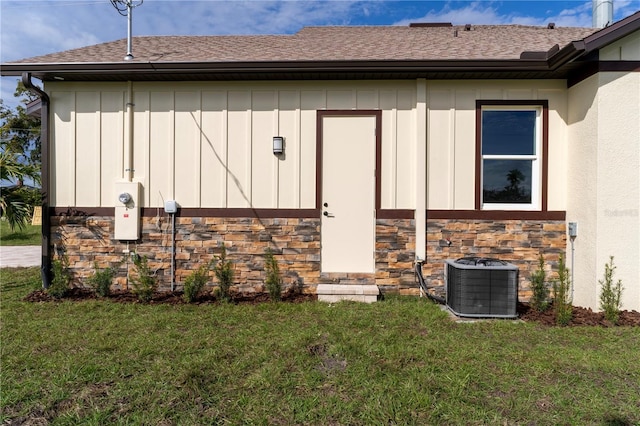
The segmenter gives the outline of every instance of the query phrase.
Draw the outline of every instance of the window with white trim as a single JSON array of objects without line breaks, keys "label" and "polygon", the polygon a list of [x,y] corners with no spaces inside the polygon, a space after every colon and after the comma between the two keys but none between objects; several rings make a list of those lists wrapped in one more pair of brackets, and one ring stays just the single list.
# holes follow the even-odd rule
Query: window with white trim
[{"label": "window with white trim", "polygon": [[534,106],[500,106],[493,105],[481,107],[481,208],[488,210],[537,210],[541,209],[542,126],[541,122],[542,108]]}]

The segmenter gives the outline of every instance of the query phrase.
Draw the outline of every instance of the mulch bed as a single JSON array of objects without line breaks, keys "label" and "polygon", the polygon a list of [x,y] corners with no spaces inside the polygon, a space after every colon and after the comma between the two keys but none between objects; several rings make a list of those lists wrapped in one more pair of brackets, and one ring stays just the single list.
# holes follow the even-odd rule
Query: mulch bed
[{"label": "mulch bed", "polygon": [[[594,312],[589,308],[574,306],[572,312],[572,318],[568,326],[606,326],[604,327],[615,326],[610,322],[604,318],[604,313],[600,312]],[[538,312],[532,309],[528,304],[522,303],[518,303],[517,310],[519,318],[526,322],[536,322],[545,325],[551,326],[556,325],[555,315],[551,306],[546,312]],[[617,325],[622,326],[640,326],[640,312],[634,310],[630,311],[622,311]]]},{"label": "mulch bed", "polygon": [[[568,326],[600,326],[609,327],[614,325],[605,319],[602,312],[594,312],[590,309],[574,306],[572,318]],[[552,307],[544,312],[538,312],[534,310],[526,303],[518,303],[517,310],[519,319],[528,322],[533,322],[548,326],[556,326],[555,316]],[[237,304],[257,304],[269,302],[271,297],[265,293],[233,293],[231,303]],[[178,305],[186,303],[182,296],[182,292],[157,292],[148,304],[169,304]],[[62,300],[77,301],[99,299],[91,290],[82,288],[74,288],[69,290]],[[283,294],[282,301],[289,303],[298,303],[317,300],[317,296],[313,294],[306,294],[295,291],[288,291]],[[622,311],[617,326],[640,326],[640,312],[634,310],[630,311]],[[118,303],[141,303],[132,292],[118,290],[113,293],[105,299]],[[51,302],[56,300],[43,290],[35,290],[23,299],[29,302]],[[204,304],[221,303],[213,295],[205,294],[198,298],[195,304]]]},{"label": "mulch bed", "polygon": [[[271,302],[270,296],[266,293],[231,293],[231,303],[238,304],[257,304]],[[155,292],[149,304],[166,304],[177,305],[186,304],[183,298],[183,292],[171,292]],[[93,300],[100,299],[92,290],[84,288],[71,288],[66,293],[64,297],[57,300],[73,301]],[[129,291],[123,290],[116,290],[106,297],[102,299],[111,301],[117,303],[141,303],[135,294]],[[316,294],[307,294],[295,291],[285,291],[282,295],[281,301],[289,303],[298,303],[317,300]],[[44,290],[36,290],[27,295],[23,300],[30,302],[50,302],[57,301]],[[210,294],[205,294],[198,297],[194,305],[205,304],[220,303],[220,300]]]}]

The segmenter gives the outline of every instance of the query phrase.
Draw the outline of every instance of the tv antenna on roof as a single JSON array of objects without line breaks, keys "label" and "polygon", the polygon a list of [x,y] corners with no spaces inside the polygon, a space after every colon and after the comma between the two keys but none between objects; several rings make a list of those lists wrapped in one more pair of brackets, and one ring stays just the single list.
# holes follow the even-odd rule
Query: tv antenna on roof
[{"label": "tv antenna on roof", "polygon": [[124,59],[127,60],[131,60],[134,58],[132,52],[132,12],[133,8],[140,6],[144,0],[110,0],[111,3],[118,12],[123,16],[127,16],[128,20],[127,45],[127,53]]}]

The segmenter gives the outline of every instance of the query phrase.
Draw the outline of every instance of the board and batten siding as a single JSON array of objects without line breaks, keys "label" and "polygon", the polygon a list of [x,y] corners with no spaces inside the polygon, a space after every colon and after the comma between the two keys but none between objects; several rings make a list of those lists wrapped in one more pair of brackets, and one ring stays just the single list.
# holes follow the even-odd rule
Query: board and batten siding
[{"label": "board and batten siding", "polygon": [[[176,199],[181,206],[196,208],[314,208],[316,197],[316,110],[382,109],[382,137],[381,208],[386,209],[414,209],[418,198],[416,180],[421,165],[416,157],[418,126],[426,124],[427,152],[427,208],[437,210],[472,210],[475,206],[475,100],[547,100],[549,104],[549,179],[548,210],[566,210],[567,116],[567,84],[560,80],[495,81],[469,80],[465,81],[428,81],[423,86],[411,81],[234,83],[134,83],[134,180],[142,182],[145,207],[162,207],[163,200]],[[115,204],[114,182],[125,177],[125,139],[128,133],[126,113],[127,88],[125,83],[71,83],[53,82],[45,86],[52,98],[53,130],[52,162],[54,173],[51,192],[53,206],[110,207]],[[284,136],[286,141],[285,155],[279,158],[272,154],[272,136]],[[417,116],[417,90],[426,91],[426,120]]]},{"label": "board and batten siding", "polygon": [[636,61],[640,60],[640,32],[636,30],[636,32],[625,37],[603,48],[599,53],[599,61]]},{"label": "board and batten siding", "polygon": [[[134,180],[143,184],[143,207],[162,207],[163,200],[174,199],[184,208],[314,208],[316,197],[316,110],[323,110],[383,109],[382,174],[382,207],[389,209],[411,209],[415,206],[416,81],[396,82],[252,83],[133,83],[134,103]],[[45,88],[52,98],[52,158],[51,205],[57,207],[113,207],[116,201],[114,182],[125,178],[126,139],[128,134],[126,83],[74,83],[50,82]],[[272,154],[272,136],[285,136],[285,155],[278,157]]]},{"label": "board and batten siding", "polygon": [[549,171],[548,210],[564,210],[566,205],[567,115],[567,92],[565,80],[486,81],[476,80],[466,81],[428,81],[427,98],[427,189],[427,208],[435,210],[474,210],[475,203],[476,100],[547,100],[549,105],[549,156],[548,161]]}]

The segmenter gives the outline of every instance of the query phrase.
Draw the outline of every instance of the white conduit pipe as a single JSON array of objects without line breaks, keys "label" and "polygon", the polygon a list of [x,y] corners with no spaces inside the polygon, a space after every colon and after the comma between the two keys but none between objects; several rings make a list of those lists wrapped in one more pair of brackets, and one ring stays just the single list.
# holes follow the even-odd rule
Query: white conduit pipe
[{"label": "white conduit pipe", "polygon": [[128,127],[127,132],[127,136],[125,140],[125,177],[128,182],[132,182],[134,174],[133,163],[134,141],[134,117],[133,110],[134,106],[133,99],[133,82],[128,80],[128,91],[126,109]]},{"label": "white conduit pipe", "polygon": [[171,250],[171,292],[175,291],[175,215],[173,212],[171,215],[172,220],[171,227],[171,241],[172,245]]}]

